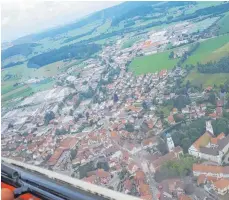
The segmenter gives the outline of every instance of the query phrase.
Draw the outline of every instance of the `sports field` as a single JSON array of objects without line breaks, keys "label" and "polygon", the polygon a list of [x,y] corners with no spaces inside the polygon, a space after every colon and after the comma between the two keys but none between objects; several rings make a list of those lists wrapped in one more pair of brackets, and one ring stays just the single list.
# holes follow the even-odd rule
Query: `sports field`
[{"label": "sports field", "polygon": [[153,73],[157,71],[159,71],[163,69],[171,69],[177,64],[178,60],[179,59],[169,59],[169,55],[171,51],[167,51],[165,52],[159,53],[147,56],[137,57],[131,62],[130,66],[129,66],[132,71],[137,75],[148,73]]}]

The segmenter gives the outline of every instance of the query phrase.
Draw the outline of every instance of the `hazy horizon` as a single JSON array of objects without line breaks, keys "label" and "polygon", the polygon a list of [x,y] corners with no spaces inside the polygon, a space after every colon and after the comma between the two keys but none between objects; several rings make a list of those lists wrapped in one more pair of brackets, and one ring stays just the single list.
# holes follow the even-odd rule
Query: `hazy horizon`
[{"label": "hazy horizon", "polygon": [[41,32],[51,28],[53,28],[74,22],[76,20],[100,10],[116,5],[122,2],[119,1],[111,2],[100,1],[94,2],[85,1],[87,2],[78,1],[80,2],[72,1],[41,1],[17,0],[9,1],[5,0],[1,5],[1,34],[2,34],[1,38],[2,42],[9,42],[21,37],[38,32]]}]

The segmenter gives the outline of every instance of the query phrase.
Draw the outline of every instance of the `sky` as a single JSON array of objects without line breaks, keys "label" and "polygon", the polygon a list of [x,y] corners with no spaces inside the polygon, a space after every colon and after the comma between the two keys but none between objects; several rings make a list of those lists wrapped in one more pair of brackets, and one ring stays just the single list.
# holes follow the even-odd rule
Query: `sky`
[{"label": "sky", "polygon": [[59,0],[53,1],[31,0],[1,0],[1,36],[2,42],[9,41],[16,39],[22,36],[27,35],[31,33],[35,33],[50,28],[68,23],[99,10],[116,5],[120,3],[119,1],[63,1]]}]

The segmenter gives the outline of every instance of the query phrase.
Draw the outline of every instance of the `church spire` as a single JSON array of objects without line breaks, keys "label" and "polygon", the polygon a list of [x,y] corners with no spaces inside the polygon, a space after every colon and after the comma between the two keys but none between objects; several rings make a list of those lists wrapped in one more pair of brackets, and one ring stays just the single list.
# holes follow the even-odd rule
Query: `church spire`
[{"label": "church spire", "polygon": [[213,135],[214,135],[213,128],[210,120],[208,121],[206,121],[206,131],[212,134]]}]

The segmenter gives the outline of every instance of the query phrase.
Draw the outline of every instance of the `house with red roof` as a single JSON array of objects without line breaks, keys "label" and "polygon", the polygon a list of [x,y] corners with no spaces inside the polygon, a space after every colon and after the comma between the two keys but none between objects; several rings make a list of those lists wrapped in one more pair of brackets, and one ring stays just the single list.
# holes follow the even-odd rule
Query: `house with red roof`
[{"label": "house with red roof", "polygon": [[127,168],[130,174],[131,173],[132,174],[136,172],[139,168],[138,164],[133,161],[132,161],[128,164]]},{"label": "house with red roof", "polygon": [[199,177],[197,176],[204,175],[207,177],[215,177],[217,179],[225,178],[229,178],[229,166],[223,166],[225,167],[221,166],[211,165],[197,164],[193,164],[193,175]]},{"label": "house with red roof", "polygon": [[141,182],[145,182],[146,179],[145,174],[142,170],[138,169],[135,173],[134,179],[137,183],[138,184],[143,183]]},{"label": "house with red roof", "polygon": [[141,144],[143,149],[152,148],[152,147],[157,145],[157,137],[150,137],[152,138],[144,139]]},{"label": "house with red roof", "polygon": [[164,163],[169,161],[171,160],[175,160],[179,159],[181,154],[183,154],[183,151],[181,147],[178,146],[176,147],[170,152],[162,156],[157,159],[150,162],[150,167],[149,167],[151,171],[151,172],[155,173],[156,171],[160,169],[160,168]]},{"label": "house with red roof", "polygon": [[168,122],[171,124],[175,124],[175,122],[174,118],[172,114],[171,113],[168,117]]},{"label": "house with red roof", "polygon": [[213,187],[218,194],[223,195],[224,195],[229,192],[229,179],[228,179],[222,178],[224,179],[221,179],[213,183]]},{"label": "house with red roof", "polygon": [[132,181],[130,179],[126,179],[123,184],[124,189],[126,194],[130,192],[133,186]]}]

